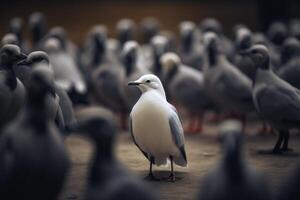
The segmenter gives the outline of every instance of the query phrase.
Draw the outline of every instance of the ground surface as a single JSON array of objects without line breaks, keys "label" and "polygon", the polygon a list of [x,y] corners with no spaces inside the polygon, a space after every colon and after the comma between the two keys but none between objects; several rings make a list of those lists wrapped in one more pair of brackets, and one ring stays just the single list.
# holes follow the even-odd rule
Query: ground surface
[{"label": "ground surface", "polygon": [[[166,182],[150,182],[160,195],[161,199],[169,200],[170,199],[175,200],[194,199],[197,192],[203,176],[211,169],[215,166],[221,154],[220,148],[216,138],[208,134],[202,135],[186,135],[186,149],[189,163],[187,168],[182,168],[176,167],[177,176],[181,179],[174,183]],[[272,135],[262,136],[247,136],[246,140],[245,151],[245,155],[250,164],[267,175],[272,191],[277,191],[282,179],[286,177],[295,165],[296,161],[300,159],[300,134],[292,134],[290,145],[294,150],[294,152],[282,155],[262,155],[257,152],[258,149],[262,149],[271,148],[275,142],[276,136]],[[88,164],[92,149],[90,143],[82,138],[71,136],[66,142],[72,158],[73,166],[60,199],[83,199],[83,192],[85,185],[86,176]],[[118,157],[127,168],[138,176],[142,178],[146,176],[148,172],[148,162],[134,145],[128,133],[121,133],[117,140],[116,151]],[[168,176],[168,168],[155,168],[155,174],[161,177]],[[207,132],[215,132],[213,127],[212,129],[206,128]]]}]

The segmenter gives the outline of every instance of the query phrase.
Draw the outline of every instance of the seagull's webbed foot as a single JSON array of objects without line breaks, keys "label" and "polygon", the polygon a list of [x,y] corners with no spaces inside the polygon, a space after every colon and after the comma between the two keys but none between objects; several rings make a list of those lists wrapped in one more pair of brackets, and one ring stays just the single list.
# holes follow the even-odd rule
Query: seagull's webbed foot
[{"label": "seagull's webbed foot", "polygon": [[144,180],[155,181],[159,181],[162,180],[158,178],[156,177],[155,177],[153,173],[149,173],[144,179]]}]

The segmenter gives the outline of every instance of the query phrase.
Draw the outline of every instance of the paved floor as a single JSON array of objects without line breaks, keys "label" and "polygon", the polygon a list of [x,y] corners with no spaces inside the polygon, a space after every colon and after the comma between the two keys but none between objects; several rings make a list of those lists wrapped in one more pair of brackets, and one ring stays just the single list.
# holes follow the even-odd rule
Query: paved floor
[{"label": "paved floor", "polygon": [[[150,182],[160,195],[161,199],[171,200],[195,199],[201,179],[209,170],[215,166],[221,154],[218,143],[215,137],[206,135],[188,135],[186,138],[186,149],[189,163],[187,168],[182,168],[176,167],[177,176],[181,179],[175,183],[165,182]],[[246,138],[245,155],[250,164],[267,175],[272,190],[277,191],[281,180],[289,173],[294,166],[296,162],[300,157],[300,134],[292,134],[290,146],[294,148],[294,152],[288,154],[275,156],[273,155],[263,155],[258,153],[257,150],[272,147],[276,139],[275,135],[263,136],[249,136]],[[73,166],[60,199],[83,199],[82,193],[84,189],[88,164],[92,149],[90,143],[82,138],[71,136],[66,142],[72,158]],[[117,140],[116,149],[117,156],[121,161],[129,170],[142,178],[146,176],[148,172],[148,162],[134,145],[127,133],[121,133]],[[168,168],[156,167],[155,170],[156,175],[162,177],[168,175]],[[215,132],[213,127],[207,127],[207,132],[211,131]]]}]

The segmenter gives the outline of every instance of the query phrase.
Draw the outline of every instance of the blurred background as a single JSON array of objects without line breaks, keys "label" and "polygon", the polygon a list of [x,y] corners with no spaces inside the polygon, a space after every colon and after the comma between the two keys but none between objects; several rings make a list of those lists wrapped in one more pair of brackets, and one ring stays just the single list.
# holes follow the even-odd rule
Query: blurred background
[{"label": "blurred background", "polygon": [[3,4],[0,8],[0,34],[2,35],[7,32],[8,23],[11,18],[17,16],[27,19],[30,13],[37,11],[43,12],[47,18],[47,22],[50,27],[60,25],[65,27],[71,39],[78,43],[82,43],[87,31],[94,25],[101,23],[105,24],[109,29],[109,36],[115,36],[114,28],[117,21],[123,18],[130,18],[139,23],[144,17],[153,16],[160,20],[162,28],[177,32],[179,22],[186,20],[190,20],[195,22],[199,22],[206,17],[214,17],[222,21],[223,26],[225,33],[232,34],[232,28],[234,24],[243,23],[248,25],[251,29],[260,30],[264,30],[271,21],[276,20],[287,20],[290,18],[300,17],[300,2],[296,0],[278,0],[274,1],[270,0],[111,0],[107,1],[101,0],[55,0],[49,1],[29,0],[25,1],[11,0],[2,0]]}]

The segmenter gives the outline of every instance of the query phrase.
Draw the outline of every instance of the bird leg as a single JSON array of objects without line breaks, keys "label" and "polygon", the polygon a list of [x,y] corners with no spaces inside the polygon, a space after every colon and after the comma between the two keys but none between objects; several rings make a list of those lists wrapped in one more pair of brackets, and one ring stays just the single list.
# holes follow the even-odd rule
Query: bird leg
[{"label": "bird leg", "polygon": [[284,138],[284,132],[283,131],[279,131],[279,134],[278,139],[273,149],[272,153],[275,154],[281,153],[281,151],[280,147]]},{"label": "bird leg", "polygon": [[271,126],[265,121],[263,120],[262,122],[262,126],[258,133],[262,135],[263,134],[268,134],[273,132],[271,131],[273,131]]},{"label": "bird leg", "polygon": [[145,177],[145,179],[149,179],[153,181],[158,181],[159,179],[155,177],[152,171],[153,160],[151,157],[150,161],[151,160],[150,162],[149,173],[147,177]]},{"label": "bird leg", "polygon": [[281,151],[285,152],[292,151],[292,149],[288,148],[288,144],[290,135],[289,131],[285,131],[287,132],[284,132],[283,138],[284,142],[283,140],[283,145],[281,149]]},{"label": "bird leg", "polygon": [[171,166],[171,172],[168,178],[168,181],[173,182],[175,182],[175,173],[173,163],[173,158],[174,157],[170,156]]}]

